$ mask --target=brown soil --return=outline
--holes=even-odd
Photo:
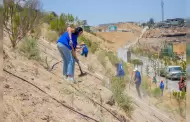
[[[128,42],[131,41],[131,42],[135,40],[136,40],[137,36],[136,37],[133,33],[129,32],[98,32],[97,35],[103,37],[106,41],[106,45],[107,47],[115,52],[119,49],[117,48],[119,48],[124,45]]]

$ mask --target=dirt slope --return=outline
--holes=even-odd
[[[142,29],[141,27],[133,23],[119,23],[115,24],[112,24],[116,26],[117,26],[118,30],[127,30],[130,32],[98,32],[96,33],[97,35],[105,40],[104,45],[111,50],[116,52],[118,49],[120,47],[126,44],[127,42],[132,41],[139,37],[141,33]],[[108,28],[108,25],[104,25],[106,26],[98,26],[97,28],[105,30]]]
[[[76,70],[76,80],[83,81],[78,84],[73,85],[69,85],[62,77],[62,63],[58,64],[52,72],[47,71],[41,64],[33,60],[29,60],[16,50],[9,49],[9,41],[5,39],[4,49],[6,54],[4,65],[5,72],[4,73],[5,78],[4,85],[4,118],[5,122],[94,122],[93,118],[98,121],[113,122],[118,122],[118,118],[120,119],[125,117],[125,121],[121,120],[123,122],[127,122],[129,120],[117,105],[111,106],[105,103],[106,98],[104,95],[110,94],[110,92],[107,88],[102,85],[104,77],[97,74],[104,74],[104,69],[100,65],[95,55],[91,54],[89,55],[88,59],[81,58],[80,61],[84,64],[82,69],[88,70],[87,66],[92,63],[96,71],[91,73],[85,77],[81,78],[78,78],[79,71],[80,70]],[[40,53],[42,58],[47,57],[48,61],[51,67],[55,62],[61,61],[60,55],[57,50],[56,45],[48,42],[44,40],[39,40]],[[161,121],[152,115],[152,111],[148,110],[145,113],[141,101],[136,107],[136,109],[130,122],[150,122],[152,121],[157,122]],[[100,107],[99,103],[108,109]],[[101,103],[101,99],[103,99],[103,103]],[[91,99],[95,101],[89,100]]]
[[[106,41],[106,46],[112,50],[115,51],[117,51],[119,47],[120,47],[126,44],[127,42],[135,40],[135,39],[138,37],[133,34],[134,33],[128,32],[97,32],[97,35],[103,37]]]
[[[26,59],[25,57],[20,54],[20,52],[9,50],[8,46],[5,45],[5,51],[8,56],[5,61],[5,69],[10,72],[20,77],[25,79],[31,83],[34,84],[41,89],[47,93],[44,93],[37,88],[30,84],[25,82],[6,72],[4,72],[5,79],[4,84],[4,109],[4,116],[5,122],[11,121],[18,122],[44,122],[48,119],[53,122],[81,122],[94,121],[90,119],[70,110],[62,105],[63,104],[69,106],[75,110],[83,114],[91,117],[99,121],[103,117],[106,122],[115,122],[119,121],[104,109],[102,111],[99,106],[84,96],[86,95],[100,103],[100,96],[101,92],[109,91],[102,86],[101,81],[94,77],[88,75],[88,76],[83,78],[81,83],[74,86],[74,88],[62,79],[62,64],[57,65],[60,68],[55,68],[55,70],[51,72],[46,71],[38,62]],[[50,59],[55,59],[49,64],[53,65],[52,64],[60,60],[60,56],[56,48],[56,45],[50,44],[46,41],[40,40],[39,44],[42,56],[46,56]],[[116,112],[117,115],[120,111],[117,107],[111,107],[105,103],[101,103],[108,109]],[[80,90],[83,94],[76,91],[75,88]],[[77,70],[76,77],[79,73]],[[121,111],[121,116],[123,114]]]

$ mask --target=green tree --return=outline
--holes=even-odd
[[[13,0],[9,1],[4,0],[4,10],[3,14],[4,18],[3,22],[4,26],[4,31],[7,32],[12,44],[12,47],[15,48],[18,42],[24,38],[32,29],[40,24],[41,17],[40,8],[40,2],[37,0],[26,0],[23,2],[22,0],[22,7],[19,5],[21,5],[21,1],[20,0],[18,1]]]
[[[67,16],[67,20],[70,22],[74,22],[74,16],[72,14],[68,14]]]
[[[81,26],[82,25],[82,21],[78,19],[80,18],[76,17],[75,18],[75,26]]]
[[[50,29],[54,30],[55,31],[60,35],[65,31],[66,31],[66,20],[64,14],[62,14],[58,17],[54,17],[54,18],[55,19],[51,20],[50,25]]]
[[[141,60],[137,59],[133,59],[132,61],[131,59],[131,63],[135,66],[134,67],[142,66],[143,64],[143,62]]]
[[[186,61],[181,61],[180,64],[181,66],[183,71],[186,71],[186,65],[187,65]]]
[[[149,28],[153,26],[155,23],[154,24],[154,20],[155,19],[151,18],[150,19],[147,23],[147,24]]]

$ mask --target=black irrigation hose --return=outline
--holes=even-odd
[[[99,103],[95,101],[86,95],[85,95],[78,89],[72,85],[71,85],[75,90],[82,94],[89,99],[103,108],[108,112],[115,118],[120,122],[123,122],[115,115],[113,114],[115,113],[113,113],[105,107]]]
[[[47,93],[43,90],[37,86],[26,80],[25,79],[18,76],[10,72],[5,69],[3,69],[4,71],[14,76],[15,77],[16,77],[29,84],[33,86],[39,90],[47,95],[52,99],[56,101],[58,103],[67,108],[80,115],[84,117],[92,120],[96,122],[100,122],[99,121],[88,116],[75,110],[75,109],[64,104],[58,100]]]
[[[95,101],[86,95],[85,95],[78,89],[72,85],[71,85],[75,90],[82,94],[93,102],[97,104],[103,108],[107,111],[115,118],[120,122],[123,122],[115,115],[113,114],[115,113],[113,113],[109,110],[103,106],[99,103]],[[98,79],[101,80],[103,80],[99,78],[87,72],[89,74],[92,76],[93,76]],[[55,75],[57,74],[52,73]],[[57,61],[56,65],[58,63]]]
[[[53,65],[49,70],[50,71],[52,71],[55,66],[61,62],[62,62],[62,60],[58,62],[57,62],[54,64]]]
[[[85,97],[86,97],[100,106],[110,113],[111,115],[119,121],[122,122],[120,119],[109,110],[103,106],[99,103],[93,100],[89,97],[85,95]],[[61,62],[63,62],[61,61],[63,60],[59,61],[52,65],[51,69],[48,70],[51,71],[52,71],[55,66]],[[103,80],[101,79],[100,78],[95,76],[92,74],[87,72],[87,74],[88,74],[95,77],[96,78],[100,80]],[[83,94],[81,91],[76,88],[77,87],[72,86],[74,89]]]

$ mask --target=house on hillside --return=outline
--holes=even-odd
[[[111,26],[108,26],[108,31],[110,32],[117,31],[117,27],[113,25],[109,25]]]
[[[167,19],[166,22],[171,24],[171,26],[175,26],[184,25],[185,21],[183,18],[175,18],[173,19]]]

